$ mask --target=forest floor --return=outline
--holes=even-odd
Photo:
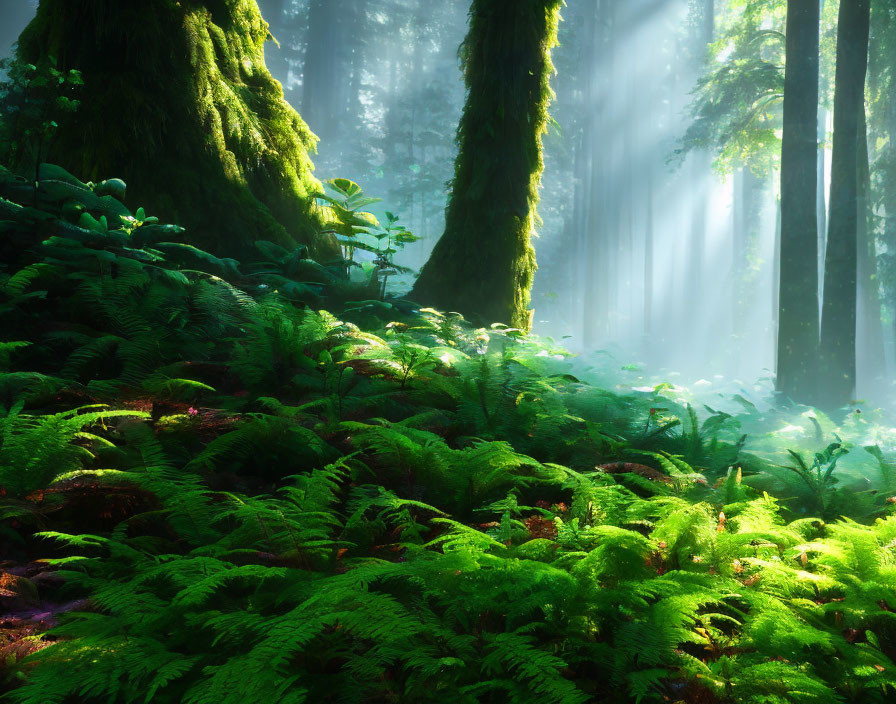
[[[500,326],[477,330],[458,317],[397,300],[380,301],[295,252],[264,245],[258,262],[232,262],[175,242],[182,232],[134,211],[61,170],[47,167],[39,190],[0,170],[0,622],[0,672],[10,702],[494,702],[881,703],[896,698],[896,424],[882,412],[845,410],[836,417],[780,402],[763,388],[690,391],[619,368],[615,384],[552,342]]]

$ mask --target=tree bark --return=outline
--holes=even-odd
[[[818,123],[817,181],[816,190],[816,199],[818,242],[817,258],[818,264],[818,301],[823,300],[824,265],[827,235],[827,208],[826,177],[826,148],[828,111],[820,107]]]
[[[614,235],[617,224],[617,204],[614,196],[610,165],[613,157],[613,144],[607,139],[611,99],[609,81],[612,71],[614,49],[612,42],[615,35],[618,4],[607,0],[598,0],[593,4],[590,18],[591,54],[587,90],[588,101],[586,127],[587,132],[586,145],[589,168],[586,191],[586,215],[585,228],[588,246],[586,256],[588,270],[585,296],[583,341],[587,349],[592,349],[606,340],[610,331],[611,305],[611,292],[615,282],[615,271],[612,260]]]
[[[896,267],[894,263],[896,259],[896,75],[890,75],[888,88],[889,96],[887,108],[887,135],[888,141],[883,166],[884,180],[883,205],[885,218],[884,229],[884,235],[888,250],[891,254],[890,260],[889,303],[893,326],[891,333],[896,333]],[[892,48],[894,65],[896,63],[896,41]]]
[[[779,349],[780,341],[780,310],[781,288],[781,253],[782,231],[782,202],[779,194],[776,198],[775,230],[773,248],[773,263],[772,280],[773,284],[771,317],[773,342],[775,350]],[[778,360],[776,359],[775,372],[778,376]]]
[[[762,201],[767,183],[748,167],[744,167],[734,174],[733,215],[733,226],[734,234],[732,252],[732,327],[735,338],[739,336],[745,325],[747,316],[752,304],[751,295],[755,288],[756,268],[751,263],[757,252],[761,235],[761,227]]]
[[[79,69],[85,81],[79,110],[59,131],[51,159],[86,181],[121,176],[128,184],[128,202],[164,219],[186,226],[190,241],[215,253],[238,257],[253,250],[251,242],[265,239],[287,246],[306,243],[320,259],[339,255],[334,238],[318,234],[329,227],[327,211],[315,205],[313,195],[321,190],[308,154],[318,142],[300,116],[284,100],[281,87],[264,66],[264,45],[269,33],[254,0],[240,3],[158,3],[145,0],[42,0],[35,18],[21,36],[17,56],[33,64],[55,55],[62,70]]]
[[[647,181],[646,188],[647,192],[645,232],[644,237],[644,297],[643,320],[643,333],[647,338],[653,333],[654,264],[654,178],[652,162],[648,162],[646,177]]]
[[[820,12],[818,0],[789,0],[787,9],[785,82],[781,174],[781,219],[777,361],[777,390],[786,396],[802,402],[812,402],[814,398],[819,325],[818,298],[816,184],[817,174],[817,124],[819,93],[819,34]]]
[[[858,155],[861,105],[863,100],[867,68],[870,21],[870,0],[854,0],[841,3],[838,26],[837,61],[835,84],[833,157],[831,179],[829,232],[826,253],[821,332],[821,351],[820,404],[827,408],[838,408],[851,399],[855,391],[856,365],[857,245],[858,223]]]
[[[538,187],[543,166],[541,137],[547,124],[550,97],[551,49],[555,44],[562,0],[474,0],[470,13],[470,27],[462,51],[468,95],[458,130],[459,149],[446,217],[446,228],[411,293],[413,299],[442,309],[457,311],[479,323],[498,322],[525,329],[531,326],[530,295],[536,264],[531,239],[537,220]]]
[[[817,251],[818,271],[818,300],[823,301],[824,266],[827,234],[826,152],[828,117],[828,110],[820,104],[818,119],[818,148],[816,161],[817,167],[816,201],[818,234],[818,247]],[[819,0],[819,9],[822,16],[824,11],[825,0]],[[819,317],[821,311],[819,305]]]
[[[880,291],[880,279],[878,273],[878,257],[873,214],[870,160],[866,115],[863,95],[860,101],[860,118],[858,134],[858,199],[857,232],[858,250],[857,273],[858,289],[857,312],[856,382],[859,389],[869,389],[883,377],[885,370],[885,358]]]

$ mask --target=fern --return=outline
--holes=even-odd
[[[100,425],[117,418],[144,418],[148,414],[132,411],[96,410],[92,406],[52,415],[36,416],[23,414],[20,403],[0,416],[0,484],[10,496],[22,496],[36,489],[44,488],[59,476],[83,468],[94,460],[95,456],[86,446],[108,444],[107,440],[99,435],[83,430],[92,426]]]

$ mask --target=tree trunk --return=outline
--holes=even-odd
[[[459,150],[446,218],[446,228],[411,293],[415,300],[447,310],[455,310],[480,323],[499,322],[526,329],[531,326],[530,293],[536,265],[531,239],[537,219],[538,187],[543,166],[541,137],[546,127],[551,93],[549,80],[552,69],[550,50],[555,44],[562,0],[474,0],[470,13],[470,29],[462,49],[468,95],[458,130]]]
[[[838,25],[837,62],[835,83],[833,156],[831,182],[829,231],[825,263],[825,276],[821,331],[821,356],[820,401],[825,408],[837,408],[849,401],[854,394],[856,373],[857,240],[858,222],[858,154],[860,119],[867,69],[870,11],[870,0],[854,0],[841,3]]]
[[[857,313],[857,387],[866,391],[881,380],[885,371],[885,359],[880,292],[880,279],[878,273],[878,260],[872,204],[870,160],[864,94],[860,101],[858,140],[858,200],[857,231],[858,251],[857,272],[858,290]]]
[[[653,328],[654,264],[654,185],[653,163],[648,161],[646,177],[647,181],[646,187],[647,193],[645,235],[644,246],[645,250],[644,261],[644,291],[643,332],[647,338],[652,334]]]
[[[308,153],[318,141],[298,114],[283,100],[282,89],[265,67],[263,51],[268,31],[254,0],[240,3],[162,3],[110,0],[42,0],[37,15],[20,38],[18,57],[34,64],[55,55],[61,69],[81,69],[85,83],[80,109],[58,133],[55,152],[49,157],[86,181],[121,176],[128,184],[128,202],[164,219],[186,225],[190,241],[214,252],[238,257],[261,238],[285,245],[308,244],[316,257],[333,257],[339,253],[333,238],[318,234],[327,227],[327,212],[314,204],[313,194],[320,190]]]
[[[12,54],[13,46],[22,30],[35,15],[37,0],[0,0],[0,17],[3,21],[0,25],[0,59]]]
[[[693,205],[689,249],[688,279],[685,305],[689,308],[704,295],[708,222],[710,198],[710,191],[713,182],[712,157],[709,151],[701,148],[690,155],[690,173],[697,196]],[[695,50],[698,62],[695,68],[698,76],[708,69],[709,45],[713,42],[715,33],[715,0],[701,0],[700,20],[694,40]],[[691,334],[696,334],[695,328]]]
[[[883,206],[885,218],[884,229],[884,235],[890,255],[889,288],[888,302],[890,307],[890,313],[893,324],[892,333],[896,333],[896,265],[896,207],[896,75],[890,75],[888,88],[889,96],[887,111],[887,129],[888,141],[886,155],[882,157],[883,161],[884,186],[883,195]],[[896,41],[892,47],[894,63],[896,61]]]
[[[573,205],[573,219],[575,232],[577,259],[574,263],[576,272],[575,291],[581,295],[582,303],[580,318],[583,342],[587,349],[592,343],[591,318],[594,313],[590,297],[593,288],[595,273],[592,264],[593,238],[589,228],[591,205],[591,180],[593,173],[593,138],[594,130],[592,125],[596,112],[593,100],[595,91],[591,88],[594,72],[585,70],[587,85],[583,92],[582,121],[574,154],[575,174],[575,189]],[[584,37],[588,38],[580,54],[580,65],[593,67],[593,48],[596,44],[595,23],[595,9],[591,7],[584,10]]]
[[[597,0],[592,6],[587,19],[590,52],[588,82],[586,89],[586,133],[585,146],[588,162],[585,196],[585,230],[587,239],[586,264],[588,271],[585,292],[583,339],[586,349],[592,349],[607,339],[611,310],[609,301],[614,273],[610,257],[612,236],[615,226],[615,202],[610,193],[612,186],[609,166],[611,149],[607,142],[608,107],[611,98],[608,83],[613,50],[611,43],[614,33],[615,7],[607,0]]]
[[[816,160],[817,168],[816,201],[818,241],[817,257],[818,265],[818,300],[823,301],[824,264],[827,234],[826,154],[828,115],[828,110],[820,104],[818,118],[818,147]],[[819,7],[822,17],[824,10],[825,0],[819,0]],[[819,304],[819,326],[821,309]]]
[[[817,257],[818,265],[818,301],[823,300],[824,263],[825,257],[827,233],[827,204],[826,181],[826,148],[828,111],[820,107],[818,123],[818,145],[816,165],[817,171],[816,200],[818,243]]]
[[[351,48],[357,40],[350,31],[357,13],[365,8],[359,8],[354,0],[310,0],[305,61],[303,74],[301,110],[307,123],[323,140],[328,140],[344,133],[341,129],[344,125],[350,103],[351,71]]]
[[[743,167],[734,175],[733,214],[732,281],[733,302],[732,307],[732,327],[735,337],[738,337],[746,324],[746,319],[752,304],[751,298],[756,286],[756,267],[750,263],[755,260],[761,236],[762,199],[766,186],[765,181],[759,177],[748,167]]]
[[[780,346],[780,331],[781,267],[782,221],[782,202],[779,194],[776,198],[776,204],[775,231],[773,247],[773,257],[772,280],[773,285],[771,318],[774,349],[778,350]],[[775,373],[778,377],[778,358],[775,363]]]
[[[818,299],[816,182],[817,176],[817,124],[819,93],[819,31],[820,13],[818,0],[789,0],[787,9],[785,87],[781,171],[781,218],[777,361],[777,389],[784,395],[803,402],[814,401],[819,320]]]

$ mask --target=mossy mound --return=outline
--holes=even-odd
[[[129,203],[151,202],[164,219],[184,223],[196,244],[216,253],[245,251],[254,240],[269,240],[283,245],[306,244],[314,256],[325,259],[339,255],[333,238],[319,234],[327,229],[327,210],[314,204],[313,194],[320,191],[309,156],[318,141],[301,117],[283,98],[282,88],[265,67],[263,46],[270,33],[254,0],[180,1],[42,0],[36,17],[19,38],[18,58],[35,64],[53,55],[61,69],[78,68],[85,79],[80,110],[58,133],[51,156],[64,167],[93,179],[114,172],[129,183]]]

